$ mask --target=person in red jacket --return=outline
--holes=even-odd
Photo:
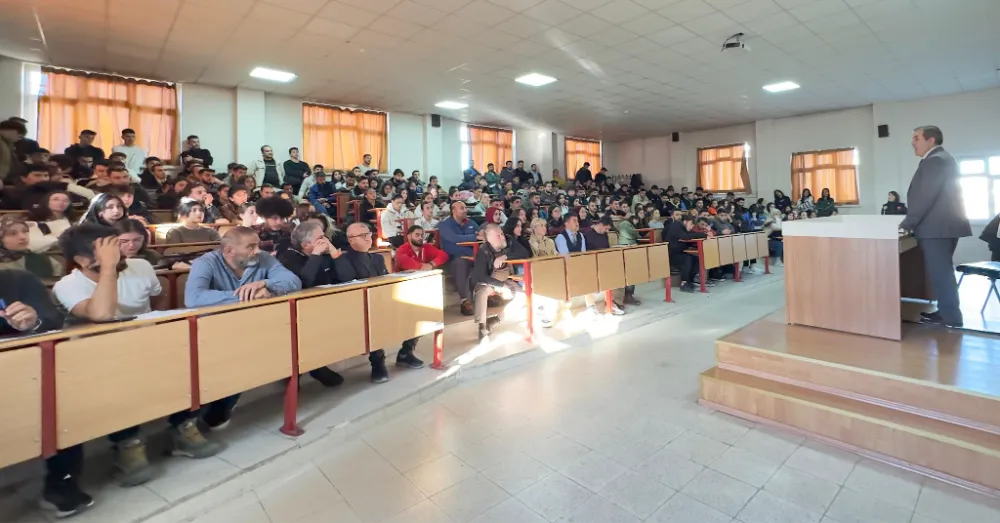
[[[407,241],[396,250],[396,265],[399,271],[412,270],[430,270],[444,266],[448,262],[449,256],[443,251],[430,244],[424,244],[424,229],[416,224],[407,229]]]

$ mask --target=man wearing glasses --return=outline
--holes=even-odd
[[[373,236],[372,230],[367,224],[358,222],[349,225],[346,232],[349,246],[335,262],[336,275],[338,282],[348,282],[354,280],[372,278],[388,274],[383,257],[376,253],[370,253]],[[414,369],[423,368],[424,362],[417,358],[413,353],[419,338],[413,338],[403,342],[402,346],[397,355],[396,365]],[[376,383],[382,383],[390,380],[385,362],[385,353],[383,348],[370,352],[369,357],[372,369],[371,380]]]

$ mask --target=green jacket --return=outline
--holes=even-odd
[[[619,237],[619,245],[634,245],[638,244],[639,233],[636,230],[632,223],[626,219],[621,219],[616,226]]]

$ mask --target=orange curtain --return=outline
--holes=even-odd
[[[590,164],[591,172],[595,173],[601,169],[601,141],[596,141],[566,138],[565,145],[566,170],[565,175],[568,180],[573,180],[577,171],[581,168],[585,162]]]
[[[168,84],[104,75],[73,72],[44,68],[38,103],[38,142],[55,154],[78,141],[79,132],[87,128],[97,133],[94,144],[110,156],[112,147],[121,143],[121,130],[128,128],[136,130],[136,144],[147,150],[148,155],[168,159],[174,158],[179,154],[177,97],[176,88]]]
[[[751,190],[744,144],[729,145],[698,149],[698,186],[709,192],[732,192],[749,193]]]
[[[791,170],[792,196],[793,200],[799,197],[803,189],[808,188],[818,200],[824,187],[830,189],[831,196],[838,205],[859,205],[859,194],[856,164],[856,152],[854,148],[842,149],[796,153],[792,155]]]
[[[487,164],[493,163],[497,171],[501,170],[506,162],[513,160],[513,131],[468,125],[470,156],[476,169],[481,172],[486,172]]]
[[[378,168],[379,172],[384,173],[388,171],[388,161],[387,157],[388,143],[386,114],[366,111],[354,111],[333,107],[308,104],[303,104],[303,160],[312,165],[321,164],[328,172],[334,169],[349,170],[362,163],[364,154],[372,155],[372,165]]]

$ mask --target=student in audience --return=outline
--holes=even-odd
[[[256,204],[249,202],[245,202],[240,208],[240,214],[238,224],[244,227],[255,228],[260,224],[260,219],[256,211]]]
[[[559,234],[564,229],[564,221],[562,208],[557,204],[550,207],[548,214],[548,225],[552,230],[552,234]]]
[[[775,189],[773,192],[774,199],[773,200],[774,205],[784,214],[787,214],[792,207],[792,203],[790,198],[784,194],[781,190]]]
[[[282,184],[285,174],[283,164],[277,162],[274,156],[273,150],[269,145],[265,145],[260,148],[262,158],[253,160],[248,166],[248,175],[254,178],[258,185],[262,187],[265,183],[277,188]]]
[[[554,241],[548,237],[548,226],[545,220],[539,218],[531,221],[531,235],[529,239],[529,244],[533,257],[552,256],[558,253]]]
[[[123,143],[112,147],[112,155],[118,153],[124,155],[123,163],[125,163],[129,174],[133,181],[140,182],[140,175],[144,167],[144,161],[147,156],[146,151],[140,147],[136,145],[136,134],[134,130],[128,128],[121,131],[121,136]]]
[[[900,201],[899,193],[895,191],[889,191],[887,202],[882,206],[881,213],[883,215],[903,215],[907,214],[907,209],[904,203]]]
[[[797,201],[795,209],[798,213],[814,211],[815,206],[815,202],[810,189],[804,188],[801,194],[801,198]]]
[[[421,215],[414,221],[414,225],[420,226],[424,230],[437,230],[439,222],[435,217],[435,206],[432,200],[431,202],[425,202],[421,204]]]
[[[93,145],[96,135],[94,131],[86,129],[79,134],[79,142],[68,147],[64,150],[64,154],[76,159],[83,157],[88,157],[95,161],[106,160],[105,152],[100,148]]]
[[[118,233],[118,242],[121,255],[124,259],[139,258],[145,260],[155,267],[159,266],[163,257],[157,252],[148,248],[149,233],[144,224],[134,219],[126,219],[116,223],[115,228]],[[182,262],[177,262],[172,268],[177,269],[190,267]]]
[[[590,230],[584,233],[583,251],[592,251],[603,250],[611,248],[608,232],[614,229],[615,225],[610,216],[605,216],[593,224]],[[624,288],[622,303],[628,305],[641,305],[641,301],[634,297],[635,285],[629,285]],[[620,304],[612,302],[612,314],[617,315],[624,314],[624,310]],[[622,219],[619,223],[627,223],[631,226],[627,219]]]
[[[53,258],[30,250],[30,235],[28,225],[24,217],[18,214],[7,214],[0,217],[0,269],[10,269],[25,270],[41,278],[46,279],[62,276],[64,269],[62,265]]]
[[[284,183],[290,183],[292,186],[292,193],[297,194],[305,178],[309,176],[310,172],[309,165],[300,159],[300,153],[298,147],[291,147],[289,150],[289,160],[286,160],[283,165],[284,177]]]
[[[396,193],[396,189],[394,185],[390,182],[385,182],[379,187],[378,194],[378,199],[382,204],[383,206],[387,206],[391,200],[392,196]]]
[[[776,208],[772,208],[769,217],[765,222],[763,230],[768,231],[768,238],[769,255],[775,259],[775,265],[780,266],[783,261],[782,222],[782,213],[780,209]]]
[[[289,246],[291,239],[291,228],[288,222],[294,214],[295,210],[291,202],[276,196],[261,198],[256,205],[256,212],[264,222],[255,228],[259,238],[259,246],[260,250],[271,253],[277,253]]]
[[[518,218],[511,218],[506,223],[502,229],[506,239],[505,241],[507,245],[506,254],[512,259],[523,259],[530,258],[532,254],[532,250],[529,238],[531,231],[523,226],[524,222]]]
[[[820,199],[815,202],[815,213],[816,217],[825,217],[832,216],[836,211],[836,204],[831,196],[829,188],[822,188]]]
[[[638,245],[639,234],[636,228],[635,222],[633,221],[634,217],[619,219],[615,224],[613,219],[611,227],[617,231],[619,238],[618,245]]]
[[[665,222],[662,217],[659,209],[654,209],[647,223],[647,227],[654,229],[663,229]]]
[[[201,161],[201,165],[205,167],[211,167],[213,162],[213,158],[209,150],[201,148],[199,136],[191,135],[186,138],[185,150],[181,154],[181,163],[182,165],[191,159],[197,159]]]
[[[257,186],[256,180],[251,176],[244,176],[237,179],[237,184],[246,187],[252,201],[256,201],[260,196]]]
[[[400,247],[406,241],[402,233],[404,214],[403,197],[397,193],[392,196],[386,208],[382,212],[380,218],[380,223],[382,236],[395,248]]]
[[[336,195],[336,189],[333,182],[327,181],[325,172],[318,172],[313,175],[314,182],[310,187],[307,194],[307,199],[318,213],[329,215],[335,211]]]
[[[474,221],[468,219],[466,205],[462,202],[453,202],[451,206],[451,215],[438,224],[438,229],[442,248],[449,256],[451,260],[449,270],[455,280],[455,284],[461,299],[461,304],[460,308],[463,315],[469,316],[474,314],[474,307],[471,299],[470,275],[473,265],[471,261],[462,257],[473,257],[473,249],[469,246],[461,246],[457,243],[482,241],[483,235]]]
[[[284,267],[271,255],[259,249],[259,238],[253,229],[240,226],[230,230],[222,237],[220,248],[198,258],[192,263],[191,272],[185,288],[185,305],[190,308],[235,303],[285,294],[302,289],[300,279]]]
[[[204,217],[203,222],[207,224],[222,223],[227,223],[218,208],[213,205],[214,197],[203,184],[193,182],[188,185],[183,193],[184,198],[197,201],[203,204]]]
[[[237,224],[241,222],[241,208],[249,199],[249,194],[247,188],[242,186],[237,185],[230,188],[228,197],[220,203],[219,210],[221,217],[229,223]],[[221,198],[221,190],[220,192],[220,200]]]
[[[30,250],[34,252],[43,252],[53,247],[57,242],[60,234],[76,221],[75,213],[71,206],[71,200],[69,194],[62,190],[54,190],[35,202],[28,211],[27,216],[30,237],[29,244]]]
[[[145,204],[136,201],[134,189],[131,185],[124,185],[120,186],[114,186],[110,192],[121,199],[126,209],[127,218],[135,219],[147,224],[157,223],[149,209]]]
[[[144,190],[155,192],[159,190],[163,184],[167,182],[166,172],[163,163],[155,162],[140,174],[140,185]]]
[[[361,173],[367,173],[375,169],[377,174],[377,168],[372,165],[372,155],[367,153],[363,155],[362,163],[356,166],[355,169],[359,169]]]
[[[92,223],[109,226],[113,226],[117,222],[126,217],[126,208],[124,202],[117,196],[111,193],[104,193],[98,195],[92,200],[88,209],[80,221],[80,223]]]
[[[165,243],[183,243],[216,242],[221,239],[217,230],[212,227],[204,227],[205,205],[195,199],[184,198],[176,211],[181,225],[170,230],[166,236]]]
[[[577,171],[574,178],[574,182],[578,185],[584,185],[590,182],[593,182],[594,180],[593,176],[590,170],[590,166],[589,162],[585,162],[581,168]]]
[[[675,211],[674,219],[666,230],[666,240],[669,246],[670,261],[671,267],[678,267],[680,271],[681,284],[680,291],[691,293],[695,292],[694,282],[698,276],[699,266],[698,256],[685,252],[693,247],[688,240],[706,238],[705,234],[697,231],[693,218],[689,216],[679,217],[679,213]]]
[[[510,279],[511,272],[510,267],[506,264],[508,247],[504,233],[497,224],[486,224],[483,229],[485,240],[476,254],[470,281],[473,288],[475,322],[478,326],[478,335],[480,341],[490,335],[500,320],[498,316],[487,317],[488,302],[490,297],[496,295],[510,299],[519,288],[516,282]]]
[[[574,215],[568,215],[564,221],[564,231],[555,237],[554,241],[557,252],[563,255],[578,252],[584,252],[586,248],[584,236],[580,232],[580,221],[578,217]]]
[[[156,209],[176,209],[181,200],[181,195],[187,187],[188,181],[181,178],[181,180],[165,180],[156,195]]]
[[[347,227],[347,236],[349,247],[345,250],[343,255],[336,260],[336,272],[339,282],[345,282],[357,279],[367,279],[388,274],[383,257],[376,253],[370,253],[373,237],[371,230],[366,223],[353,223]],[[413,354],[415,348],[419,338],[413,338],[403,342],[396,359],[396,365],[416,369],[422,368],[424,363]],[[385,362],[385,351],[380,348],[370,352],[369,359],[372,369],[371,378],[374,383],[382,383],[388,381],[389,377]]]
[[[413,225],[407,230],[405,243],[396,250],[395,262],[399,270],[405,271],[410,270],[430,270],[444,267],[449,258],[447,254],[433,245],[425,243],[425,230],[418,225]]]

